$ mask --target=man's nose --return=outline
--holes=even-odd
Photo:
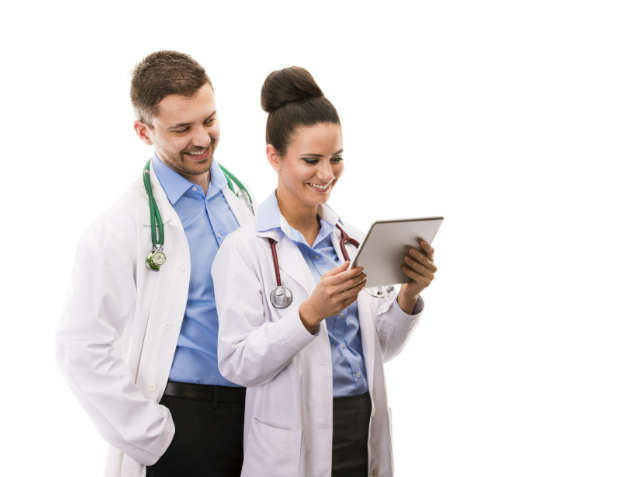
[[[212,139],[204,128],[199,128],[195,133],[192,139],[192,144],[197,147],[201,147],[203,148],[208,146],[212,141]]]

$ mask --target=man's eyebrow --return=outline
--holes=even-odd
[[[191,125],[193,123],[180,123],[168,128],[171,129],[176,129],[187,126]],[[206,119],[205,121],[210,119],[214,116],[215,116],[217,112],[215,109]]]
[[[316,154],[308,153],[306,154],[301,154],[301,156],[310,157],[318,157],[320,158],[324,156],[320,154]],[[343,149],[340,150],[332,154],[332,156],[334,156],[343,152]]]

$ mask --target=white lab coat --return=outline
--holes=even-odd
[[[316,285],[304,259],[294,242],[279,229],[258,233],[254,220],[228,236],[217,255],[212,271],[219,319],[218,357],[220,371],[228,380],[247,387],[247,396],[245,417],[243,477],[331,477],[333,402],[332,359],[326,325],[323,320],[318,336],[314,336],[305,329],[299,317],[299,305],[310,296]],[[369,476],[393,476],[393,464],[391,434],[391,411],[388,407],[383,364],[400,353],[419,321],[420,315],[406,315],[394,302],[395,294],[388,300],[374,298],[363,291],[357,299],[364,356],[373,409],[370,425],[369,450]],[[277,285],[269,237],[276,241],[282,284],[293,292],[293,301],[287,309],[275,309],[268,298]],[[340,233],[336,227],[331,240],[340,260],[344,261],[339,244]],[[361,242],[364,233],[345,223],[344,229],[353,238]],[[330,215],[336,213],[322,206],[321,216],[333,224]],[[357,249],[352,245],[346,245],[349,256],[354,257]],[[417,309],[421,312],[423,305],[421,297]]]
[[[162,456],[172,440],[175,429],[169,410],[159,403],[167,383],[186,306],[190,276],[189,246],[180,220],[165,194],[152,168],[150,173],[152,189],[164,223],[164,250],[168,259],[159,272],[148,270],[145,260],[152,248],[148,197],[141,177],[113,204],[85,230],[79,241],[69,291],[56,337],[55,353],[60,370],[74,393],[104,439],[110,444],[105,477],[142,477],[146,474],[145,465],[152,465]],[[225,187],[223,193],[238,222],[242,225],[254,217],[247,203]]]

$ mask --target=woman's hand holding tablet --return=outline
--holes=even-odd
[[[427,217],[423,218],[377,221],[371,226],[353,261],[353,267],[363,267],[368,276],[368,286],[373,288],[400,283],[404,283],[398,295],[398,304],[406,313],[411,314],[418,296],[433,280],[437,268],[433,262],[434,250],[431,245],[443,221],[443,217]]]
[[[419,294],[430,285],[434,278],[437,268],[434,262],[434,248],[423,239],[420,244],[422,252],[409,246],[408,255],[404,257],[405,265],[400,268],[412,281],[403,284],[397,298],[398,304],[403,311],[408,314],[412,314],[413,309],[417,300]]]
[[[346,262],[324,273],[321,277],[311,296],[300,305],[299,312],[302,323],[309,332],[313,333],[323,320],[340,312],[356,301],[359,292],[363,290],[366,284],[366,274],[362,273],[363,269],[359,267],[347,270],[351,262]]]

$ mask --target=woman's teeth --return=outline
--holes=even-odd
[[[326,189],[331,185],[330,183],[325,185],[314,184],[312,183],[307,183],[312,186],[316,188],[325,190]]]

